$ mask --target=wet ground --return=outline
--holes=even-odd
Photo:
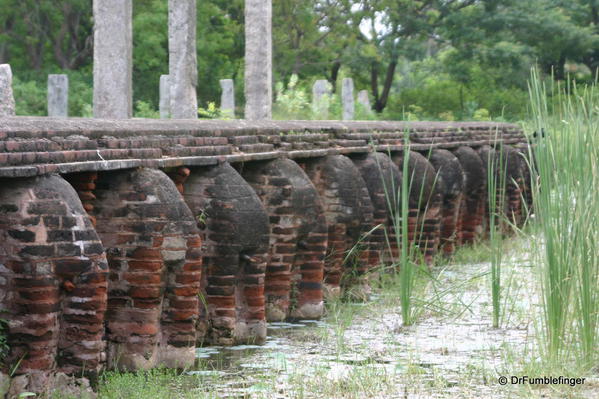
[[[571,377],[587,377],[586,385],[577,388],[500,385],[497,379],[502,376],[520,375],[526,371],[527,358],[534,358],[537,345],[534,335],[538,310],[531,266],[525,256],[513,255],[504,259],[502,278],[504,287],[503,314],[501,328],[492,328],[488,263],[453,265],[437,268],[434,278],[421,287],[423,299],[416,305],[419,316],[416,325],[403,327],[397,293],[391,288],[382,289],[366,303],[338,304],[328,307],[329,313],[323,321],[300,321],[293,323],[270,323],[268,331],[268,339],[263,346],[208,347],[197,349],[198,367],[187,372],[195,383],[185,390],[192,395],[228,398],[478,398],[554,397],[599,398],[599,380],[596,375]]]
[[[264,347],[247,345],[227,348],[215,347],[199,348],[200,369],[189,373],[208,377],[206,383],[211,384],[220,397],[337,397],[343,395],[349,397],[411,397],[457,397],[464,393],[466,398],[491,394],[495,397],[503,397],[495,388],[497,378],[491,370],[500,367],[502,346],[509,345],[516,349],[527,343],[528,327],[513,325],[509,328],[493,329],[490,324],[490,309],[484,289],[480,290],[475,286],[486,286],[486,276],[471,281],[472,286],[460,293],[446,292],[440,297],[434,298],[426,307],[436,309],[434,315],[427,311],[416,325],[403,328],[399,308],[386,308],[386,299],[374,297],[372,303],[344,305],[355,308],[355,314],[350,309],[319,322],[303,321],[295,323],[271,323],[268,332],[269,337]],[[486,265],[472,265],[459,271],[447,272],[443,278],[468,281]]]

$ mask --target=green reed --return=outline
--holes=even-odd
[[[534,128],[537,133],[532,139],[531,167],[533,174],[533,207],[543,240],[537,247],[539,279],[541,290],[541,301],[543,308],[542,338],[546,359],[553,362],[560,362],[569,358],[574,358],[591,366],[597,362],[599,327],[599,95],[595,85],[585,86],[569,85],[565,87],[552,83],[548,89],[534,69],[529,87]]]

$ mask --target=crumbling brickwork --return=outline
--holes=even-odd
[[[457,228],[460,206],[462,199],[465,176],[459,161],[450,151],[442,149],[432,150],[430,158],[431,163],[437,171],[438,177],[442,182],[442,200],[441,215],[440,238],[440,247],[446,257],[453,254],[458,237]]]
[[[478,152],[483,164],[483,168],[487,177],[491,172],[495,181],[496,192],[495,192],[496,222],[502,232],[507,233],[511,230],[510,224],[520,225],[522,218],[522,188],[525,184],[522,169],[522,159],[520,153],[512,147],[508,145],[500,145],[493,147],[486,145],[479,148]],[[490,216],[490,206],[487,193],[484,202],[485,215],[483,231],[487,234],[489,230]],[[492,168],[490,173],[489,168]]]
[[[493,179],[496,181],[495,185],[499,186],[499,181],[496,179],[500,176],[496,173],[491,174],[493,170],[497,171],[499,164],[497,156],[494,148],[488,145],[484,145],[477,149],[477,152],[482,162],[484,176],[486,184],[484,188],[483,195],[479,204],[479,213],[483,214],[482,221],[482,230],[481,237],[486,240],[489,236],[490,211],[489,204],[489,185],[494,181],[489,179]],[[502,196],[500,195],[495,197],[500,201],[502,200]],[[497,206],[500,206],[501,202],[497,202]]]
[[[439,246],[440,238],[440,232],[442,197],[444,190],[443,181],[426,157],[416,151],[410,151],[408,161],[409,197],[408,226],[408,241],[419,248],[427,264],[431,264]],[[391,160],[403,171],[404,152],[394,153]]]
[[[476,151],[470,147],[465,146],[461,146],[453,152],[459,161],[465,177],[463,194],[461,202],[456,230],[458,235],[458,240],[460,244],[471,244],[481,235],[484,212],[484,202],[486,198],[486,175],[482,160]]]
[[[324,262],[327,246],[327,226],[323,206],[316,189],[303,170],[294,161],[287,159],[276,160],[241,164],[240,168],[243,176],[253,188],[262,201],[268,214],[271,227],[269,261],[266,271],[265,283],[266,316],[268,321],[280,321],[287,318],[298,319],[319,319],[324,312],[322,287],[324,268]]]
[[[398,260],[401,237],[401,204],[400,200],[402,179],[400,170],[386,154],[378,152],[353,157],[354,162],[361,174],[366,184],[373,207],[373,224],[380,227],[373,231],[370,237],[371,264],[375,265],[380,260],[388,264]]]
[[[524,221],[521,193],[530,204],[532,183],[522,153],[527,153],[527,142],[518,126],[493,123],[264,121],[167,121],[24,118],[0,118],[0,192],[0,309],[8,323],[7,336],[9,351],[2,363],[4,374],[13,369],[11,393],[51,391],[55,379],[90,377],[108,366],[134,370],[163,364],[175,368],[193,364],[195,344],[261,343],[266,337],[266,314],[270,320],[321,317],[325,292],[337,296],[343,287],[348,294],[368,293],[367,272],[377,265],[391,262],[399,253],[391,213],[399,214],[398,192],[403,181],[410,185],[408,239],[421,248],[425,261],[431,262],[440,244],[447,255],[452,252],[456,242],[469,243],[481,237],[487,202],[487,165],[503,164],[506,171],[506,191],[493,194],[501,201],[500,215],[519,225]],[[405,130],[409,128],[410,150],[409,172],[402,177]],[[385,223],[391,248],[386,247],[384,231],[372,228]]]
[[[174,183],[162,171],[150,169],[135,169],[100,173],[96,182],[92,212],[96,219],[96,229],[106,250],[109,265],[108,306],[106,317],[106,334],[108,346],[108,367],[132,370],[152,367],[162,364],[172,367],[184,367],[192,365],[195,358],[196,326],[199,302],[198,298],[201,273],[201,245],[194,217],[177,190]],[[77,176],[66,176],[77,181]]]
[[[268,257],[269,231],[268,216],[258,196],[233,167],[226,162],[216,166],[201,168],[192,168],[191,173],[184,185],[184,197],[199,225],[204,247],[203,259],[205,264],[206,279],[204,284],[209,325],[207,341],[214,344],[257,343],[264,341],[266,337],[266,329],[264,299],[264,278]]]
[[[351,282],[360,284],[367,290],[367,282],[362,278],[365,274],[378,259],[372,259],[371,255],[369,238],[362,236],[374,227],[373,208],[366,185],[359,170],[347,156],[337,155],[314,159],[302,160],[300,163],[315,186],[322,200],[328,228],[328,246],[325,267],[324,283],[327,295],[335,296],[340,294],[341,286]]]
[[[524,173],[522,171],[522,157],[520,153],[510,145],[504,145],[500,147],[503,155],[503,163],[506,177],[505,188],[505,205],[503,212],[506,218],[505,222],[503,226],[503,231],[511,231],[510,224],[517,226],[521,225],[522,219],[522,199],[523,197],[522,190],[526,190]]]
[[[38,177],[0,182],[0,293],[0,307],[3,319],[8,321],[7,341],[10,351],[2,363],[6,374],[9,367],[15,367],[14,375],[25,375],[28,380],[25,384],[27,390],[41,392],[50,386],[51,371],[58,371],[70,374],[97,373],[101,368],[105,358],[105,345],[103,339],[103,327],[106,304],[106,279],[108,268],[103,247],[73,188],[57,174]]]

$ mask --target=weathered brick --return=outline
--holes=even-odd
[[[73,232],[70,230],[52,230],[48,232],[47,237],[47,241],[50,242],[69,242],[73,240]]]
[[[18,253],[22,256],[48,257],[55,255],[55,250],[54,246],[50,245],[30,245],[20,249],[22,250]]]
[[[13,238],[20,241],[25,242],[31,242],[35,241],[35,233],[31,231],[27,230],[8,230],[8,234]]]

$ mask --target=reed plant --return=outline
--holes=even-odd
[[[494,329],[500,326],[501,311],[501,267],[503,252],[501,225],[505,222],[501,219],[505,216],[503,212],[505,207],[506,185],[506,178],[507,172],[504,157],[503,144],[498,141],[497,132],[494,139],[496,143],[494,156],[489,156],[487,160],[487,192],[489,215],[489,221],[488,225],[489,233],[489,245],[491,249],[491,276],[492,321]]]
[[[425,265],[421,250],[413,243],[417,241],[416,237],[423,234],[424,224],[420,224],[414,232],[414,242],[410,242],[408,218],[409,214],[409,199],[413,188],[414,170],[410,176],[410,141],[409,130],[404,130],[402,162],[399,166],[401,171],[401,185],[397,187],[393,179],[388,183],[381,173],[386,202],[390,213],[391,224],[388,228],[394,231],[394,243],[391,242],[389,231],[385,229],[385,235],[388,253],[392,255],[392,244],[400,250],[398,259],[392,259],[392,271],[399,269],[399,295],[402,320],[403,324],[407,326],[414,324],[421,310],[414,307],[416,302],[414,296],[415,288],[419,279],[424,278],[430,275]],[[427,208],[420,212],[427,213],[429,198],[424,198],[424,183],[418,194],[418,204],[427,203]],[[437,182],[438,175],[436,175],[433,185]]]
[[[533,69],[529,88],[534,129],[537,133],[531,140],[530,164],[533,174],[533,207],[543,240],[537,247],[536,255],[543,313],[541,331],[543,352],[546,359],[555,364],[574,359],[591,367],[596,366],[598,361],[599,308],[599,94],[595,84],[590,86],[579,86],[572,84],[565,87],[552,83],[548,87]]]
[[[404,152],[402,168],[402,173],[400,210],[401,214],[399,219],[397,213],[393,219],[393,223],[396,232],[401,231],[399,239],[401,240],[400,251],[400,268],[399,272],[400,282],[400,299],[402,318],[404,325],[413,325],[412,296],[416,278],[416,264],[412,261],[411,250],[409,243],[409,233],[408,222],[410,185],[413,179],[408,179],[409,172],[410,142],[409,133],[406,129],[404,133]],[[398,239],[396,233],[396,240]]]

